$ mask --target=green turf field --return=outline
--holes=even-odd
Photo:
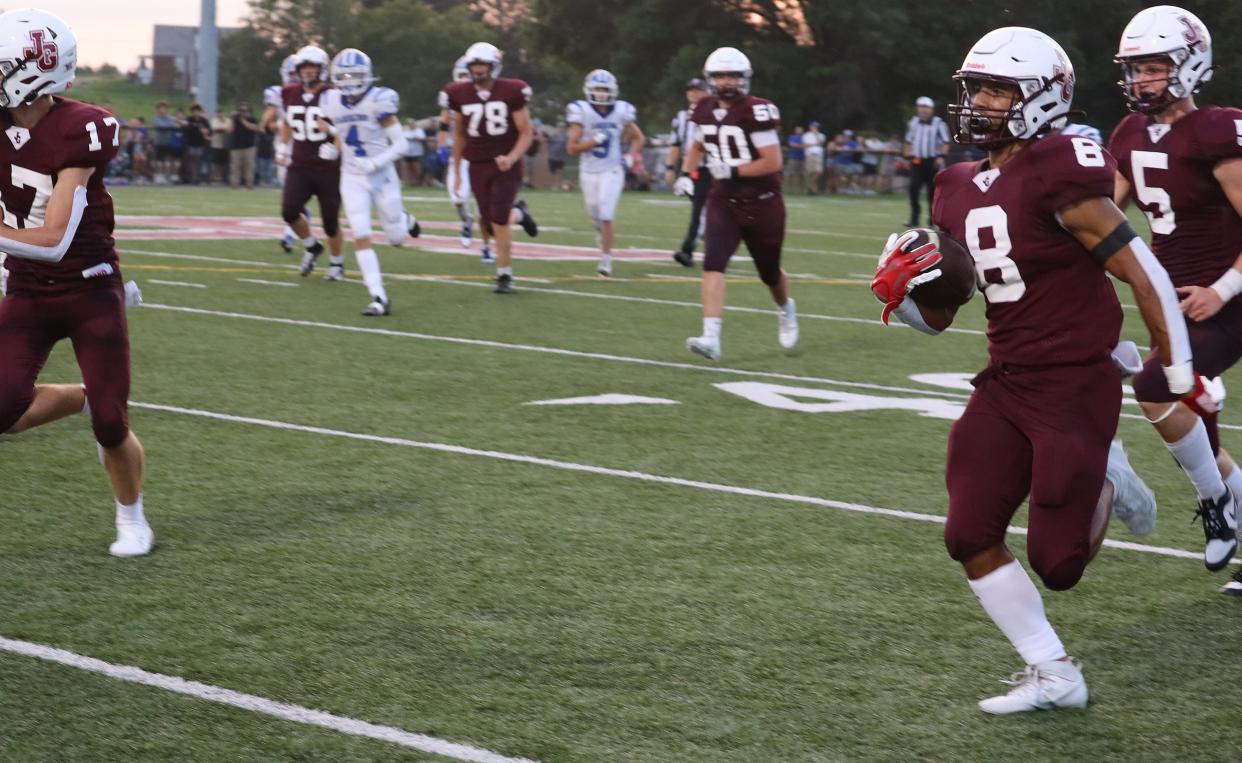
[[[786,264],[802,318],[802,344],[790,354],[777,347],[775,317],[748,261],[739,261],[726,313],[723,358],[713,365],[686,353],[683,339],[700,332],[697,279],[671,261],[615,263],[615,280],[596,279],[591,262],[516,262],[518,295],[495,297],[478,257],[379,247],[395,315],[363,319],[363,285],[302,278],[274,241],[120,241],[125,274],[141,283],[148,305],[130,312],[134,365],[132,425],[148,449],[147,512],[158,537],[156,554],[136,561],[108,557],[113,508],[84,418],[0,440],[4,469],[0,636],[539,761],[1222,760],[1235,714],[1226,694],[1242,675],[1231,663],[1240,602],[1222,597],[1197,559],[1106,547],[1075,591],[1047,595],[1049,613],[1071,652],[1086,662],[1092,708],[997,720],[975,708],[1020,661],[983,613],[941,542],[946,418],[919,414],[964,403],[965,394],[912,375],[973,373],[986,361],[981,299],[961,310],[955,331],[936,338],[882,325],[866,284],[882,241],[906,216],[902,199],[792,198]],[[280,719],[0,651],[0,759],[7,761],[440,761],[448,758]],[[1192,490],[1146,423],[1123,417],[1119,434],[1162,504],[1157,533],[1134,540],[1115,522],[1113,539],[1200,553]],[[276,192],[121,187],[114,192],[118,214],[275,216]],[[671,249],[683,233],[687,208],[666,195],[626,194],[619,215],[619,247]],[[528,195],[544,231],[538,241],[589,247],[594,237],[577,193]],[[666,398],[677,405],[531,406],[529,402],[610,393]],[[817,412],[767,407],[740,394],[776,391],[778,384],[803,403],[872,409]],[[413,189],[408,204],[425,222],[453,218],[442,191]],[[71,352],[60,346],[43,375],[45,382],[77,379]],[[1226,408],[1224,445],[1238,444],[1242,415]],[[1127,309],[1126,336],[1143,341],[1137,311]]]

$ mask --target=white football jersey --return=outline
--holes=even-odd
[[[265,107],[270,106],[275,107],[276,111],[276,121],[283,121],[283,104],[281,95],[282,89],[282,85],[274,85],[266,88],[263,93],[263,102]]]
[[[344,151],[351,151],[358,157],[373,156],[387,149],[390,142],[380,122],[397,114],[399,109],[399,95],[389,87],[371,87],[352,105],[338,89],[330,89],[323,92],[320,101],[326,119],[334,125],[341,138]]]
[[[603,113],[585,100],[571,102],[567,109],[567,123],[581,125],[583,138],[587,138],[597,131],[607,133],[608,139],[588,152],[580,155],[580,172],[604,172],[623,166],[622,149],[622,135],[627,125],[636,121],[636,108],[627,101],[617,101]]]

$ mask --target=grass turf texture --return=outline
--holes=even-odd
[[[1093,708],[998,721],[973,707],[1019,660],[981,611],[940,541],[940,526],[795,504],[135,409],[131,418],[149,453],[147,507],[160,543],[153,557],[129,561],[110,559],[111,504],[82,418],[0,441],[6,467],[2,635],[544,761],[935,759],[1202,759],[1204,742],[1232,717],[1215,697],[1240,676],[1214,645],[1230,643],[1238,613],[1197,562],[1105,548],[1076,591],[1046,596],[1051,616],[1072,652],[1086,661]],[[949,422],[900,411],[813,414],[765,408],[712,386],[748,376],[142,309],[132,311],[136,400],[944,514],[943,450]],[[593,352],[701,366],[681,345],[700,328],[697,308],[551,293],[542,289],[696,302],[696,281],[648,277],[689,275],[673,262],[615,262],[617,281],[594,279],[592,262],[516,262],[520,294],[505,299],[471,286],[388,279],[395,315],[379,321],[357,315],[367,298],[361,285],[299,278],[274,242],[121,242],[126,276],[142,283],[148,302],[310,321]],[[0,654],[0,758],[11,760],[426,760],[434,757]],[[803,343],[790,355],[777,348],[775,314],[726,313],[722,367],[921,389],[911,373],[976,371],[985,361],[985,339],[960,332],[933,339],[902,329],[803,317]],[[864,284],[880,245],[907,213],[898,199],[791,199],[787,262],[801,314],[873,320],[880,310]],[[1203,535],[1188,523],[1194,495],[1147,424],[1123,418],[1120,433],[1164,512],[1151,544],[1198,550]],[[119,214],[276,214],[275,192],[123,188],[114,193]],[[687,209],[660,195],[628,194],[621,204],[618,245],[671,249],[682,235]],[[546,242],[590,246],[594,238],[578,194],[530,194]],[[386,274],[488,280],[477,258],[379,247]],[[676,398],[678,407],[526,407],[523,402],[611,392]],[[769,299],[742,255],[728,303],[767,309]],[[42,379],[77,379],[68,346],[58,348]],[[423,220],[453,220],[447,201],[408,201]],[[983,329],[981,299],[960,313],[958,327]],[[141,250],[240,260],[248,264],[164,258]],[[1143,338],[1137,311],[1127,310],[1126,335]],[[297,289],[241,283],[237,277],[297,283]],[[752,380],[867,393],[809,381]],[[198,290],[150,283],[150,278],[206,284]],[[406,195],[438,199],[442,192],[420,189]]]

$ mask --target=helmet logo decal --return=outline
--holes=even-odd
[[[59,61],[58,46],[54,41],[44,39],[49,30],[30,30],[29,35],[31,46],[24,49],[23,54],[27,60],[35,62],[40,70],[46,72],[54,71]]]
[[[1184,25],[1183,37],[1188,46],[1194,49],[1202,50],[1206,49],[1206,42],[1201,28],[1191,20],[1185,16],[1179,16],[1178,21]]]
[[[1062,98],[1067,102],[1071,100],[1075,83],[1075,76],[1072,71],[1068,70],[1066,66],[1059,64],[1053,67],[1054,76],[1052,80],[1053,83],[1060,82]]]

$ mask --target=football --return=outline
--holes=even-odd
[[[932,308],[956,308],[968,302],[976,291],[976,273],[973,259],[963,244],[943,233],[927,228],[911,229],[918,236],[906,249],[913,250],[929,242],[936,243],[943,258],[939,265],[943,274],[937,279],[916,287],[910,291],[910,297],[921,306]]]

